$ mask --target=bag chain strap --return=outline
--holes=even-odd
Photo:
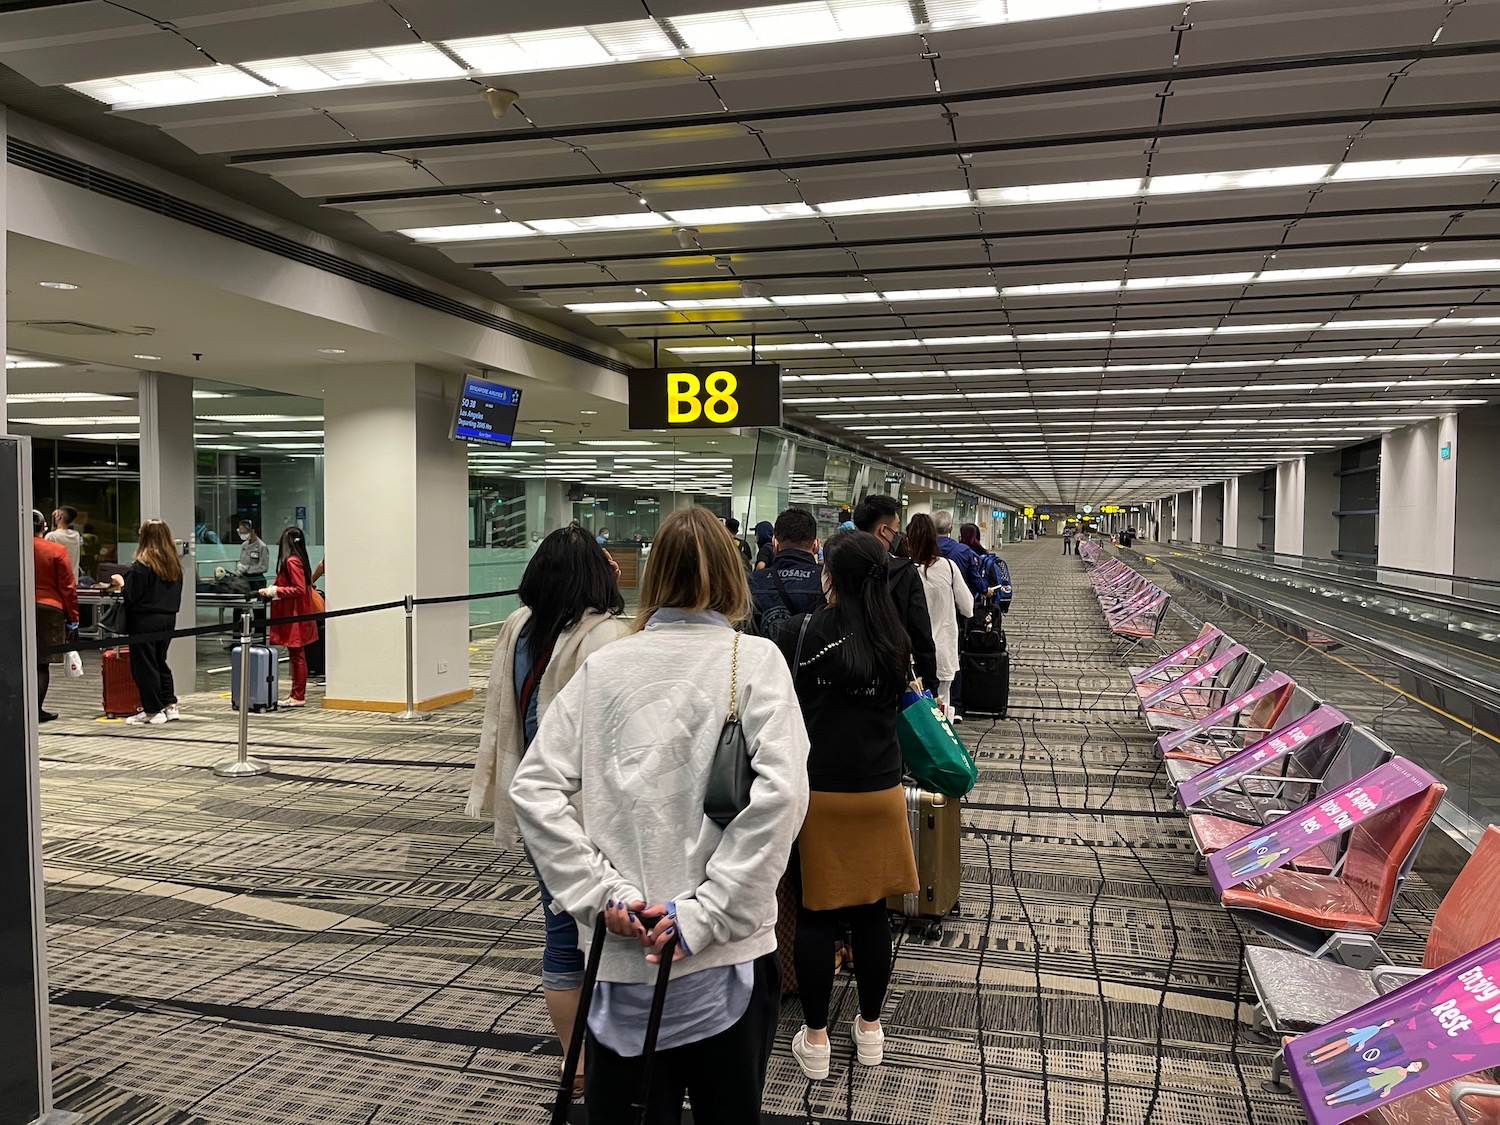
[[[738,660],[738,648],[742,634],[736,631],[734,637],[732,653],[731,688],[731,698],[726,722],[734,722],[737,716],[737,682]]]

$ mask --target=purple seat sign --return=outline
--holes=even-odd
[[[1211,659],[1200,664],[1185,674],[1164,685],[1145,697],[1141,705],[1148,709],[1174,696],[1201,685],[1218,676],[1230,664],[1248,651],[1243,644],[1235,644]]]
[[[1216,766],[1182,782],[1177,788],[1182,807],[1188,809],[1217,791],[1284,758],[1309,742],[1314,741],[1349,723],[1347,717],[1331,706],[1323,705],[1289,725],[1278,730],[1225,759]]]
[[[1215,627],[1203,634],[1173,653],[1133,676],[1134,683],[1141,684],[1170,669],[1182,665],[1190,659],[1195,657],[1207,647],[1217,641],[1223,636],[1222,631]]]
[[[1423,1089],[1500,1065],[1500,939],[1461,956],[1318,1029],[1295,1038],[1285,1046],[1286,1065],[1312,1125],[1338,1125]]]
[[[1230,888],[1279,868],[1314,847],[1342,833],[1368,817],[1390,809],[1438,784],[1437,779],[1406,759],[1395,757],[1356,780],[1321,795],[1315,800],[1283,816],[1262,831],[1208,857],[1207,870],[1219,895]]]
[[[1276,691],[1290,686],[1294,683],[1285,672],[1276,672],[1262,680],[1240,695],[1191,725],[1162,735],[1158,740],[1158,750],[1162,755],[1195,738],[1207,734],[1212,730]]]

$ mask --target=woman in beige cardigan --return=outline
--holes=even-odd
[[[543,539],[522,578],[518,593],[522,605],[503,624],[494,655],[479,748],[466,813],[472,817],[493,818],[497,844],[508,849],[516,839],[517,827],[509,790],[518,763],[534,738],[546,709],[591,653],[630,632],[619,617],[624,607],[611,559],[592,537],[575,526],[555,531]],[[565,1051],[571,1038],[585,969],[576,922],[568,912],[554,908],[552,897],[538,875],[546,934],[541,977],[549,1014]],[[574,1075],[575,1089],[582,1086],[582,1074]]]

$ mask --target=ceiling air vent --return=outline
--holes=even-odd
[[[112,328],[74,321],[21,321],[21,326],[65,335],[82,336],[138,335],[138,331]]]

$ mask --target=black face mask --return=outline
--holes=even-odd
[[[909,552],[907,548],[907,536],[898,530],[894,535],[889,546],[889,552],[893,557],[904,558],[909,558]]]

